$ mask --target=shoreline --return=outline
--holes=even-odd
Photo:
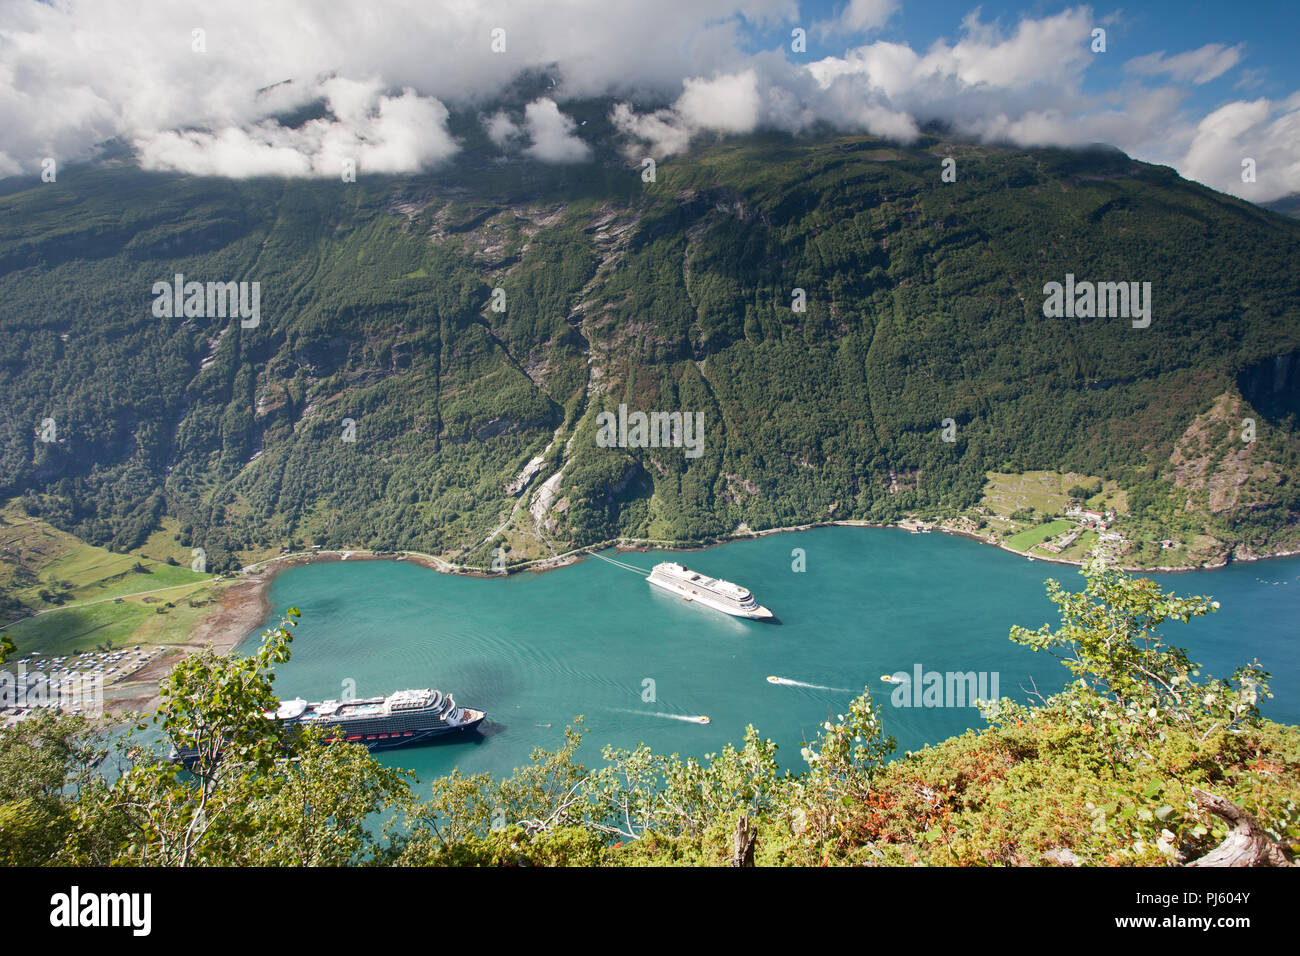
[[[543,573],[576,564],[596,551],[615,550],[620,553],[637,553],[658,549],[676,551],[702,551],[733,542],[832,527],[858,527],[918,533],[898,523],[884,524],[862,520],[842,519],[736,533],[710,541],[686,543],[649,539],[614,539],[546,558],[523,562],[499,573],[456,565],[437,556],[415,551],[375,552],[363,549],[293,552],[247,565],[223,590],[212,613],[203,618],[187,641],[173,646],[175,653],[164,653],[141,670],[115,685],[119,692],[105,699],[105,712],[131,710],[153,711],[159,702],[158,682],[183,656],[208,647],[220,654],[229,654],[264,626],[274,610],[269,597],[271,583],[284,571],[313,564],[352,561],[387,561],[408,562],[441,573],[484,578],[505,577],[522,572]],[[1025,554],[968,530],[935,526],[934,531],[970,539],[1021,558],[1081,568],[1081,561]],[[1214,565],[1152,568],[1122,567],[1130,573],[1176,573],[1221,569],[1233,563],[1300,556],[1300,551],[1228,559]]]
[[[189,645],[211,643],[219,650],[227,652],[244,641],[273,610],[269,600],[269,584],[284,571],[313,564],[349,561],[405,561],[445,574],[484,578],[506,577],[520,573],[544,573],[579,563],[594,552],[613,549],[619,553],[641,553],[656,549],[671,551],[702,551],[729,543],[831,527],[856,527],[918,533],[898,523],[885,524],[861,520],[845,519],[742,532],[702,542],[676,542],[659,539],[611,539],[549,557],[522,562],[499,573],[458,565],[434,555],[413,551],[376,552],[363,549],[326,550],[291,553],[259,561],[241,570],[238,582],[225,590],[218,611],[201,623]],[[1146,567],[1120,565],[1128,573],[1179,573],[1219,570],[1232,564],[1300,556],[1300,550],[1229,558],[1214,564]],[[1027,560],[1082,568],[1081,560],[1025,554],[978,533],[960,529],[935,526],[933,531],[969,539]],[[230,629],[241,627],[241,636],[231,638]]]
[[[828,527],[854,527],[906,531],[910,533],[928,533],[937,532],[965,538],[993,547],[1012,555],[1030,561],[1082,567],[1084,562],[1080,560],[1031,554],[1008,547],[1003,542],[990,540],[987,536],[971,531],[936,525],[927,532],[915,532],[898,522],[888,524],[852,519],[842,519],[732,534],[709,542],[697,543],[641,542],[637,539],[620,539],[591,546],[585,550],[601,550],[608,547],[614,547],[621,551],[645,551],[657,547],[667,550],[696,551],[738,541],[760,538],[768,535],[799,532]],[[1120,565],[1121,570],[1129,573],[1148,574],[1181,573],[1222,569],[1232,564],[1257,562],[1271,559],[1300,556],[1300,549],[1260,555],[1228,557],[1214,564],[1160,566]],[[550,570],[550,568],[525,568],[517,565],[518,570]],[[950,519],[929,519],[937,522]]]

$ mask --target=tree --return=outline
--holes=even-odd
[[[77,797],[95,776],[96,766],[104,754],[99,730],[83,716],[64,715],[53,709],[39,708],[37,712],[0,733],[0,865],[41,865],[50,862],[72,827],[71,811]]]
[[[1101,479],[1094,479],[1085,483],[1076,484],[1068,489],[1067,494],[1070,498],[1083,502],[1099,493],[1102,489],[1103,485]]]
[[[816,745],[806,744],[800,752],[810,769],[806,779],[806,796],[814,825],[823,832],[841,833],[853,808],[869,794],[873,777],[885,764],[886,758],[896,749],[896,739],[884,734],[879,711],[874,705],[869,689],[864,687],[863,693],[852,701],[846,713],[824,723]]]
[[[287,661],[299,611],[291,607],[278,626],[267,630],[257,651],[249,657],[218,655],[211,647],[181,660],[159,687],[162,701],[154,720],[171,750],[171,756],[127,745],[131,764],[111,787],[102,781],[77,803],[75,830],[64,853],[65,861],[79,864],[224,865],[339,865],[354,861],[374,844],[365,824],[366,817],[407,797],[406,772],[381,767],[360,744],[327,743],[325,730],[286,729],[273,715],[280,704],[273,691],[273,665]]]
[[[1010,632],[1011,641],[1055,655],[1079,678],[1078,687],[1088,690],[1090,702],[1112,702],[1126,719],[1151,725],[1168,719],[1184,723],[1210,720],[1215,727],[1233,727],[1245,720],[1258,719],[1258,697],[1267,696],[1269,675],[1253,663],[1237,669],[1231,680],[1196,682],[1199,670],[1182,648],[1167,645],[1158,630],[1168,619],[1183,621],[1217,611],[1219,603],[1203,596],[1179,597],[1166,594],[1159,585],[1147,578],[1133,578],[1103,558],[1095,558],[1079,570],[1087,582],[1083,592],[1066,592],[1055,579],[1046,581],[1048,597],[1060,608],[1061,624],[1055,629],[1047,623],[1034,632],[1016,625]]]
[[[433,782],[431,797],[425,802],[407,804],[408,833],[395,841],[394,854],[402,865],[423,865],[471,862],[485,839],[509,829],[519,836],[528,836],[580,823],[586,810],[583,787],[588,771],[573,759],[584,734],[581,715],[565,731],[565,743],[557,751],[534,750],[529,763],[502,780],[494,780],[488,773],[466,777],[457,770]]]
[[[635,841],[651,833],[672,838],[700,835],[713,821],[737,811],[755,815],[767,814],[784,805],[796,789],[793,777],[779,772],[776,757],[777,746],[750,726],[746,728],[744,747],[738,750],[729,743],[720,754],[705,755],[705,764],[696,759],[657,755],[644,745],[631,750],[608,747],[601,751],[607,765],[592,774],[585,791],[594,813],[587,825],[601,833]]]
[[[410,771],[385,767],[377,762],[362,744],[327,743],[324,728],[308,729],[292,756],[279,757],[268,774],[254,778],[239,796],[244,802],[240,813],[219,823],[209,832],[203,860],[228,865],[277,866],[340,866],[365,862],[379,855],[380,846],[367,822],[373,816],[408,798]]]

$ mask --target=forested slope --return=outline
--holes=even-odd
[[[686,541],[831,517],[891,520],[907,512],[952,512],[978,502],[988,470],[1062,469],[1119,480],[1132,509],[1170,526],[1202,529],[1244,552],[1280,551],[1299,540],[1300,224],[1109,151],[1011,150],[926,139],[905,147],[863,137],[757,137],[710,143],[658,164],[654,183],[608,147],[590,163],[557,167],[497,155],[462,122],[467,147],[457,160],[422,177],[361,176],[358,182],[206,179],[143,172],[123,164],[63,169],[56,183],[4,183],[0,194],[0,493],[92,544],[137,547],[167,514],[177,518],[184,546],[202,547],[216,570],[294,543],[428,551],[483,565],[503,538],[517,557],[624,536]],[[180,273],[188,280],[260,282],[260,322],[252,329],[226,317],[155,318],[152,287]],[[1152,283],[1152,324],[1139,330],[1126,318],[1043,318],[1044,283],[1080,280]],[[706,436],[698,458],[679,448],[603,448],[596,441],[598,411],[628,409],[703,412]],[[1193,430],[1217,405],[1256,420],[1257,440],[1240,443],[1238,420]],[[519,507],[507,488],[536,455]],[[1202,455],[1199,482],[1179,480],[1187,455]],[[1236,494],[1211,500],[1221,470]],[[942,181],[942,159],[956,159],[956,182]],[[43,420],[54,419],[58,440],[41,441]],[[954,443],[941,440],[945,418],[956,424]]]

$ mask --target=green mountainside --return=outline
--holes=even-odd
[[[683,542],[814,521],[956,514],[979,504],[989,474],[1051,469],[1102,478],[1124,491],[1132,518],[1164,534],[1201,535],[1238,556],[1300,548],[1300,224],[1107,149],[1028,151],[955,144],[932,135],[906,147],[860,136],[759,136],[712,142],[658,163],[654,183],[600,138],[607,103],[575,107],[601,144],[590,163],[558,167],[496,154],[468,119],[457,119],[466,147],[455,161],[425,175],[340,181],[226,180],[142,172],[125,164],[64,168],[55,183],[5,181],[0,197],[0,499],[20,497],[25,511],[91,544],[129,551],[174,520],[179,547],[202,547],[214,571],[293,547],[408,549],[485,567],[503,542],[511,563],[621,536]],[[1043,285],[1076,279],[1152,283],[1152,323],[1142,330],[1125,318],[1044,318]],[[600,448],[596,414],[618,409],[702,412],[705,438],[698,458],[679,448]],[[260,282],[260,320],[155,317],[153,286],[181,273],[190,282]],[[941,181],[941,161],[956,159],[956,182]],[[1254,419],[1256,441],[1240,441],[1244,418]],[[806,311],[791,310],[795,289],[805,290]],[[47,418],[58,438],[41,440]]]

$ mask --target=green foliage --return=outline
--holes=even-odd
[[[104,754],[100,733],[86,718],[44,709],[0,732],[0,865],[41,865],[55,856],[72,827],[71,802],[95,779],[95,767]]]
[[[457,770],[433,782],[429,800],[408,803],[405,832],[394,838],[392,855],[401,865],[439,865],[469,862],[485,851],[481,842],[512,826],[531,834],[554,830],[569,825],[582,798],[580,793],[587,771],[573,759],[583,735],[581,716],[565,732],[565,744],[552,753],[536,749],[529,764],[504,780],[496,780],[487,773],[466,777]],[[469,851],[463,849],[468,843],[478,848]]]
[[[872,781],[896,746],[896,741],[883,733],[878,709],[874,706],[869,689],[864,687],[863,693],[852,701],[846,714],[838,715],[836,721],[823,722],[820,746],[806,745],[801,754],[811,768],[805,784],[807,806],[811,811],[813,824],[823,830],[841,830],[846,813],[869,794]]]
[[[1170,597],[1153,580],[1135,579],[1102,559],[1096,559],[1080,570],[1087,582],[1083,592],[1066,592],[1054,579],[1047,582],[1048,597],[1061,609],[1061,626],[1055,630],[1048,624],[1033,632],[1018,626],[1011,630],[1011,641],[1056,655],[1079,679],[1093,710],[1122,712],[1134,721],[1162,727],[1172,721],[1194,724],[1210,720],[1229,731],[1246,721],[1258,721],[1258,699],[1269,696],[1268,674],[1254,664],[1239,668],[1231,679],[1200,683],[1192,679],[1199,673],[1183,649],[1166,645],[1157,629],[1168,620],[1184,621],[1218,610],[1218,602],[1202,597]]]
[[[292,607],[278,626],[267,631],[258,650],[249,657],[221,656],[208,649],[183,658],[159,687],[163,702],[154,720],[181,762],[141,747],[129,747],[130,766],[111,784],[95,780],[71,809],[74,828],[58,859],[81,865],[338,865],[361,861],[377,849],[367,818],[407,798],[407,773],[379,766],[360,744],[327,743],[323,730],[287,732],[271,715],[279,704],[272,690],[273,666],[286,660],[299,612]]]
[[[778,772],[775,743],[762,739],[751,725],[746,730],[744,747],[739,750],[728,744],[720,754],[705,755],[706,765],[695,759],[656,755],[643,745],[631,750],[607,747],[601,752],[606,765],[590,776],[586,792],[590,802],[588,825],[600,833],[634,841],[651,834],[672,839],[699,836],[711,822],[740,811],[758,815],[776,812],[795,787],[793,779]]]
[[[289,660],[289,649],[300,612],[291,606],[278,626],[267,630],[258,649],[249,657],[221,655],[209,648],[181,659],[159,686],[161,701],[154,719],[176,752],[195,754],[189,768],[200,783],[200,794],[207,796],[227,769],[253,773],[266,770],[282,748],[280,729],[272,714],[279,704],[272,687],[274,680],[273,665]]]
[[[223,865],[280,866],[339,866],[366,862],[380,854],[381,848],[373,833],[373,815],[385,812],[407,796],[410,773],[380,766],[362,745],[326,743],[320,727],[308,731],[290,759],[277,759],[268,774],[253,780],[241,792],[239,814],[208,834],[203,861]]]

